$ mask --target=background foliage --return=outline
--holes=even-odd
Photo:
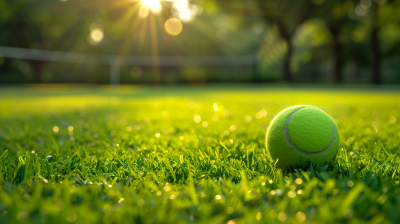
[[[125,83],[177,83],[188,82],[190,70],[199,70],[207,76],[209,82],[259,82],[283,80],[293,82],[399,83],[400,30],[399,0],[322,0],[280,1],[274,0],[260,1],[256,0],[246,1],[193,0],[161,1],[162,11],[157,14],[150,10],[144,18],[142,12],[142,1],[83,1],[73,0],[66,1],[34,0],[5,0],[0,3],[0,26],[3,30],[0,40],[1,46],[101,54],[132,55],[222,55],[251,54],[257,55],[257,68],[245,68],[243,72],[236,74],[234,68],[227,67],[217,68],[187,68],[183,67],[161,68],[142,68],[141,76],[134,74],[129,66],[121,68],[121,80]],[[108,66],[96,66],[10,59],[0,57],[1,74],[0,78],[3,83],[50,82],[72,82],[107,83],[108,79]],[[183,30],[178,36],[172,36],[165,30],[164,23],[170,18],[179,18],[183,23]],[[90,37],[93,27],[100,28],[104,36],[100,42],[91,42]],[[190,15],[182,16],[176,4],[187,5]],[[153,77],[157,72],[161,74],[161,78]]]

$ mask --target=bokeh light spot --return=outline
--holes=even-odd
[[[217,115],[213,115],[212,117],[212,121],[215,122],[216,122],[220,119],[219,118]]]
[[[179,34],[180,33],[181,33],[183,27],[181,21],[179,19],[173,18],[169,18],[165,23],[165,29],[167,33],[174,36]]]
[[[196,123],[200,123],[201,121],[201,116],[197,115],[194,116],[194,120]]]
[[[298,185],[302,184],[303,181],[301,180],[303,179],[297,178],[295,181],[296,184]]]
[[[103,31],[100,29],[97,28],[92,30],[90,35],[91,39],[95,42],[97,42],[97,43],[102,41],[104,36]]]
[[[258,220],[261,220],[262,216],[261,212],[258,212],[256,216],[257,221]]]
[[[282,212],[281,211],[278,215],[278,220],[282,222],[284,222],[287,218],[287,217],[286,213]]]
[[[74,212],[73,212],[66,216],[67,221],[71,222],[75,222],[76,221],[78,217],[76,213]]]
[[[218,104],[216,103],[214,103],[213,106],[214,111],[218,111]]]
[[[306,220],[306,215],[302,212],[298,212],[296,215],[297,220],[300,222],[302,222]]]

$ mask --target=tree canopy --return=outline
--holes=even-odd
[[[160,1],[154,0],[124,1],[89,0],[85,1],[71,0],[52,1],[48,0],[8,0],[0,2],[0,25],[3,31],[0,37],[0,46],[99,54],[156,56],[169,55],[241,55],[252,54],[257,55],[257,81],[284,80],[288,82],[369,82],[377,84],[384,82],[399,82],[400,78],[398,73],[400,65],[396,62],[400,55],[400,0],[301,0],[297,1],[281,0],[252,0],[248,1],[236,0],[229,1],[215,0],[176,0]],[[12,74],[26,80],[26,72],[32,76],[31,81],[42,82],[44,73],[51,68],[46,61],[35,61],[11,60],[0,58],[0,65],[5,72],[3,77]]]

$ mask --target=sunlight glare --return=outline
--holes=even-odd
[[[159,1],[157,0],[141,0],[143,5],[144,6],[148,8],[153,12],[156,13],[160,13],[162,9],[162,7]]]
[[[139,10],[138,14],[140,16],[138,17],[145,18],[149,15],[150,9],[144,6],[142,6]]]
[[[173,7],[175,10],[176,11],[175,16],[179,18],[182,22],[187,23],[192,21],[199,12],[200,11],[198,6],[196,5],[191,5],[189,4],[188,0],[176,0],[173,5]]]
[[[177,0],[174,2],[174,6],[177,10],[182,11],[188,8],[189,2],[186,0]]]

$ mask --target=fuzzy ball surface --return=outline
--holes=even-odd
[[[317,107],[308,105],[296,105],[285,109],[273,118],[268,128],[266,136],[266,147],[273,161],[278,160],[276,166],[283,170],[292,170],[296,168],[306,168],[307,163],[311,162],[314,165],[318,164],[323,165],[329,163],[335,156],[339,147],[339,133],[337,125],[333,118],[325,112]]]

